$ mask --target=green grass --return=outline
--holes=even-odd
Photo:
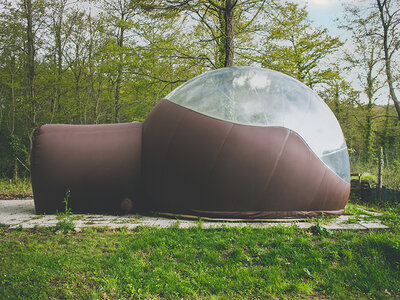
[[[400,203],[392,207],[371,206],[366,209],[383,212],[382,216],[376,217],[389,226],[390,230],[365,232],[354,231],[342,232],[325,232],[323,225],[332,221],[334,217],[326,216],[317,220],[318,226],[309,231],[281,227],[265,229],[243,228],[201,229],[203,220],[199,219],[198,228],[180,229],[176,226],[166,229],[140,228],[131,231],[124,228],[114,231],[104,228],[87,228],[78,233],[72,230],[74,215],[60,213],[56,228],[13,229],[0,225],[0,299],[46,298],[61,299],[89,298],[93,299],[142,298],[194,299],[262,298],[330,298],[341,299],[400,298]],[[21,181],[14,184],[0,180],[0,194],[13,194],[30,193],[29,181]],[[346,208],[346,213],[353,215],[349,222],[354,222],[372,217],[362,210],[366,207],[350,203]]]
[[[33,298],[103,298],[222,298],[268,298],[272,297],[287,298],[395,298],[400,296],[400,240],[396,225],[387,231],[371,232],[334,232],[328,235],[315,234],[292,227],[287,228],[281,227],[265,229],[243,228],[201,229],[200,224],[197,228],[181,229],[175,227],[166,229],[140,228],[133,230],[121,229],[113,231],[102,228],[88,228],[79,233],[71,232],[66,234],[43,228],[11,230],[0,226],[0,299]],[[390,214],[398,215],[398,211],[388,212],[384,218],[393,218]]]
[[[393,160],[383,166],[383,186],[389,189],[400,190],[400,160]],[[378,183],[378,165],[377,161],[373,161],[369,163],[367,163],[353,159],[351,161],[351,173],[362,173],[362,180],[369,180],[374,183]],[[358,179],[358,177],[352,177],[352,179]]]
[[[29,178],[19,179],[16,181],[9,179],[5,178],[1,178],[0,181],[0,199],[7,198],[21,198],[32,197],[32,188],[31,183]]]
[[[362,173],[361,176],[361,180],[364,180],[372,182],[376,184],[378,183],[378,176],[368,173]],[[359,179],[358,176],[351,176],[352,181],[354,179],[358,180]]]

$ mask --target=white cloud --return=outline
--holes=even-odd
[[[311,7],[324,7],[328,6],[335,5],[340,2],[338,1],[340,0],[308,0],[308,5]]]
[[[309,8],[313,9],[314,8],[319,8],[333,6],[338,5],[340,2],[340,0],[291,0],[291,2],[297,3],[301,5],[305,5],[306,4]]]
[[[321,9],[332,7],[339,6],[342,4],[350,4],[363,6],[369,3],[371,1],[367,0],[290,0],[288,1],[302,5],[307,5],[308,8],[313,9]]]

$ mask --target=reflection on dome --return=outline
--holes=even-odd
[[[288,128],[301,136],[315,154],[332,170],[346,182],[350,181],[349,161],[346,143],[340,126],[331,110],[316,93],[300,82],[286,75],[272,70],[250,67],[231,67],[207,72],[190,80],[173,91],[166,98],[171,101],[182,106],[211,117],[244,125],[261,126],[278,126]]]

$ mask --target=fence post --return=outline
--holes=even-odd
[[[383,154],[383,149],[381,146],[379,156],[379,161],[378,178],[378,183],[377,200],[379,202],[381,202],[382,196],[382,175],[384,160],[383,162],[384,157]]]

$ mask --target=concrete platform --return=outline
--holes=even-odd
[[[199,220],[176,219],[172,218],[155,216],[129,215],[119,216],[107,215],[73,214],[71,216],[76,228],[89,227],[107,227],[111,229],[120,227],[133,228],[140,226],[152,226],[162,228],[176,226],[180,228],[186,228],[199,226]],[[50,227],[55,226],[60,219],[58,215],[36,215],[33,200],[0,200],[0,223],[15,228],[20,226],[24,228],[32,228],[36,226]],[[205,228],[238,227],[250,226],[256,228],[266,228],[276,226],[295,226],[302,229],[307,229],[316,224],[309,220],[300,221],[298,220],[293,221],[285,219],[280,220],[269,220],[261,222],[251,222],[247,221],[243,222],[233,221],[202,221],[201,226]],[[371,230],[384,229],[389,228],[377,219],[369,219],[365,221],[361,219],[357,222],[349,221],[352,216],[348,215],[343,215],[334,219],[330,222],[322,225],[326,228],[332,230]],[[365,211],[367,214],[371,212]]]

